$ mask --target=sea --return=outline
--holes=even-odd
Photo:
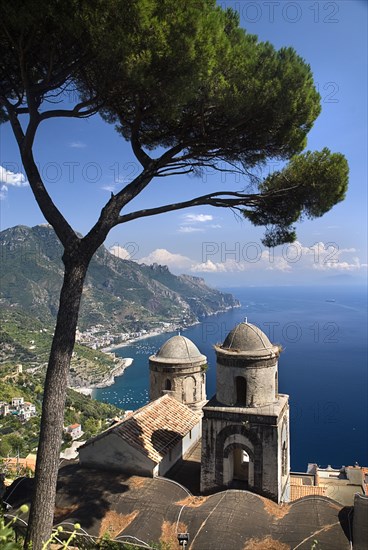
[[[245,320],[260,327],[274,344],[281,344],[283,350],[279,359],[279,392],[289,394],[290,410],[291,465],[292,471],[306,472],[308,463],[316,463],[323,467],[360,464],[368,466],[368,413],[367,292],[365,287],[357,286],[291,287],[265,287],[229,288],[220,290],[232,293],[241,302],[241,307],[208,317],[198,324],[181,331],[181,334],[191,339],[208,359],[207,382],[207,397],[214,395],[216,390],[216,361],[213,345],[224,340],[229,331],[239,323]],[[133,363],[110,387],[94,390],[92,397],[100,401],[110,403],[127,410],[135,410],[148,402],[149,371],[148,366],[148,356],[157,352],[164,342],[179,332],[172,332],[150,337],[115,350],[116,355],[133,358]]]

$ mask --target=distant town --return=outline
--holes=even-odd
[[[76,334],[76,341],[89,347],[94,350],[99,349],[106,350],[107,351],[116,347],[123,346],[140,339],[145,338],[167,332],[173,332],[178,330],[178,322],[161,322],[159,326],[154,328],[131,332],[113,332],[100,323],[83,332],[77,329]],[[184,321],[180,326],[182,327],[186,326]]]

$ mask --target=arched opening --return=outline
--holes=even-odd
[[[232,449],[236,448],[240,448],[247,452],[249,456],[248,477],[248,486],[261,490],[263,486],[263,445],[257,434],[252,430],[247,429],[243,424],[233,424],[225,427],[217,435],[215,447],[215,460],[216,482],[218,486],[227,486],[233,481],[233,456]]]
[[[236,404],[245,406],[246,404],[247,392],[247,385],[246,380],[243,376],[239,376],[235,378],[236,386]]]
[[[196,382],[194,378],[195,377],[189,376],[184,379],[183,388],[183,402],[186,403],[195,403],[196,401]]]
[[[224,483],[229,487],[237,489],[247,489],[254,485],[254,457],[249,454],[243,447],[243,445],[235,443],[230,445],[225,451],[224,456]]]
[[[171,391],[172,387],[171,381],[170,379],[166,379],[165,384],[165,390]]]
[[[234,452],[234,462],[233,481],[240,481],[244,482],[248,484],[249,470],[249,456],[247,452],[240,448],[235,448],[233,452]]]
[[[277,398],[278,394],[278,374],[276,370],[275,375],[275,395]]]

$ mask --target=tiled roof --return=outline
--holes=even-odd
[[[86,529],[88,535],[97,539],[102,532],[109,532],[112,538],[118,536],[118,540],[137,538],[147,542],[163,537],[172,548],[178,548],[176,527],[190,533],[191,550],[215,549],[238,550],[261,548],[311,548],[314,537],[318,539],[318,546],[326,550],[350,550],[350,539],[344,534],[349,532],[349,519],[342,507],[326,498],[316,496],[290,503],[287,507],[280,507],[271,501],[245,490],[229,490],[201,498],[189,497],[185,488],[167,479],[131,476],[110,470],[87,469],[75,464],[66,466],[59,471],[56,502],[55,524],[62,524],[66,533],[70,534],[76,521]],[[30,502],[34,478],[26,478],[7,500],[16,510],[21,504]],[[27,515],[21,515],[22,520],[27,520]]]
[[[324,496],[326,493],[326,488],[324,487],[311,486],[301,485],[296,485],[290,484],[290,500],[293,501],[306,496],[315,495]]]
[[[199,421],[197,416],[186,406],[168,395],[164,395],[134,412],[129,417],[118,423],[96,437],[86,442],[86,446],[101,438],[107,437],[113,433],[144,454],[156,463],[160,463],[163,458]]]
[[[303,476],[292,475],[290,479],[290,500],[293,501],[306,496],[315,495],[324,496],[326,493],[326,489],[325,487],[310,485],[304,485],[304,481]]]

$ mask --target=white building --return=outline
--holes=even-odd
[[[124,420],[119,422],[104,432],[86,442],[79,450],[79,459],[82,466],[86,466],[119,471],[126,473],[149,477],[162,476],[197,442],[200,436],[201,424],[199,416],[193,412],[185,405],[168,395],[164,395],[136,411]]]
[[[13,398],[12,399],[11,404],[13,408],[17,408],[23,405],[24,403],[24,398],[22,397],[15,397]]]
[[[81,424],[77,423],[70,425],[65,429],[66,433],[69,433],[74,440],[82,435],[82,429]]]
[[[8,403],[6,402],[0,402],[0,415],[5,416],[7,416],[9,413],[10,415],[10,407]]]

